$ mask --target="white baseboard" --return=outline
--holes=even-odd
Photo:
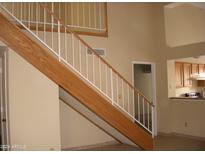
[[[118,141],[114,140],[112,141],[101,143],[95,144],[82,146],[78,147],[66,148],[62,149],[62,151],[76,151],[90,149],[102,146],[104,146],[116,144],[120,144]]]

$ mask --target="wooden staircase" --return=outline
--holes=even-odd
[[[35,38],[25,33],[14,23],[8,20],[8,18],[4,15],[0,13],[0,40],[20,55],[40,71],[47,76],[62,88],[70,94],[90,110],[114,128],[133,142],[137,145],[146,150],[153,150],[153,141],[152,134],[139,125],[139,123],[136,123],[130,118],[123,113],[111,103],[107,98],[103,96],[92,87],[88,84],[79,76],[74,72],[67,67],[56,58],[50,51]]]

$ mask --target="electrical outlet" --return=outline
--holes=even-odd
[[[50,151],[54,151],[55,149],[51,147],[52,148],[49,148]]]

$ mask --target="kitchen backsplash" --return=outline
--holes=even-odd
[[[193,81],[192,86],[193,87],[188,87],[176,88],[176,97],[178,97],[182,96],[186,93],[193,92],[197,92],[202,93],[202,91],[205,91],[205,87],[198,87],[197,85],[197,81]]]

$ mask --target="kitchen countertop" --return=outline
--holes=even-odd
[[[204,101],[205,101],[205,98],[201,97],[196,98],[186,97],[171,97],[168,99],[175,100],[192,100],[201,101],[199,100]]]

